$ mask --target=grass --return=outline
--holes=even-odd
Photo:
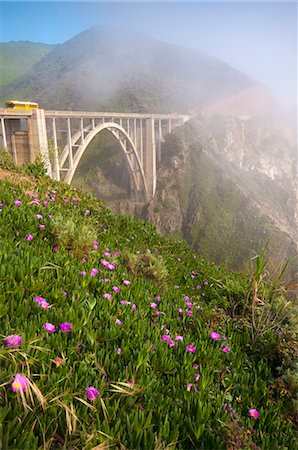
[[[131,217],[116,215],[89,195],[41,176],[28,176],[0,180],[1,203],[0,304],[1,341],[0,346],[0,442],[3,449],[171,449],[291,449],[295,447],[295,353],[297,349],[294,330],[295,312],[293,306],[282,327],[264,329],[255,340],[250,307],[242,314],[252,279],[242,274],[233,274],[191,252],[187,245],[159,235],[153,226]],[[27,376],[28,386],[25,392],[12,392],[11,385],[17,373]],[[4,341],[11,335],[19,335],[23,339],[20,346],[10,347]],[[100,394],[93,400],[86,396],[86,389],[92,385]],[[248,414],[251,408],[259,410],[260,416],[256,421]],[[51,306],[42,308],[35,297],[42,297]],[[59,325],[66,322],[72,325],[70,331],[62,332]],[[45,330],[45,322],[56,326],[54,334]],[[220,333],[220,340],[211,339],[210,332]],[[195,352],[186,351],[189,345],[195,346]],[[228,345],[229,351],[222,351]]]

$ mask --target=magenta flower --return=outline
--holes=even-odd
[[[157,308],[157,304],[153,302],[150,304],[150,308],[155,309]]]
[[[196,373],[195,376],[195,380],[193,381],[198,382],[200,378],[200,374],[198,373]]]
[[[121,354],[122,352],[122,350],[119,346],[117,349],[117,354]]]
[[[109,265],[109,262],[105,260],[103,260],[102,259],[101,264],[106,267]]]
[[[168,345],[169,347],[173,347],[177,345],[176,344],[171,338],[169,339],[168,340]]]
[[[39,225],[39,229],[42,230],[44,230],[46,228],[45,225],[41,224],[43,225]]]
[[[44,323],[43,328],[47,331],[51,333],[54,333],[56,331],[56,327],[53,324],[49,323]]]
[[[80,274],[80,275],[84,277],[86,276],[86,272],[84,271],[82,271],[78,273]]]
[[[18,393],[22,391],[23,392],[25,392],[29,384],[27,377],[21,374],[16,374],[14,380],[11,384],[11,388],[13,392]]]
[[[175,340],[178,341],[183,342],[183,336],[179,335],[176,335]]]
[[[124,279],[123,284],[127,286],[131,285],[131,282],[129,280],[125,280]]]
[[[193,367],[196,371],[199,367],[199,366],[196,362],[193,366]]]
[[[110,270],[114,270],[115,269],[115,265],[114,264],[110,264],[110,262],[107,266],[108,269]]]
[[[187,390],[189,393],[192,388],[193,384],[192,383],[188,383],[187,386]]]
[[[28,241],[32,241],[33,240],[33,236],[31,234],[27,234],[26,236],[26,240]]]
[[[210,334],[210,338],[214,340],[219,340],[220,338],[220,334],[216,332],[211,332]]]
[[[136,309],[136,305],[134,304],[131,306],[131,310],[135,310]]]
[[[52,251],[54,252],[52,253],[57,253],[59,249],[58,246],[54,246]]]
[[[121,326],[122,325],[122,321],[120,319],[116,319],[115,323],[117,324],[115,325]]]
[[[119,292],[120,289],[118,288],[120,287],[114,286],[113,285],[112,290],[115,292]]]
[[[119,257],[119,252],[116,251],[112,254],[117,257],[118,255]]]
[[[41,214],[36,214],[36,218],[40,220],[44,218],[43,217]]]
[[[188,301],[187,300],[186,305],[189,309],[190,308],[193,306],[193,303]]]
[[[49,307],[49,303],[43,298],[39,296],[38,296],[34,298],[36,299],[35,300],[42,308],[43,309],[47,309]]]
[[[72,328],[72,324],[67,322],[64,322],[60,324],[59,327],[61,331],[61,332],[65,333],[66,332],[70,332]]]
[[[226,346],[222,348],[222,352],[226,353],[227,352],[231,349],[230,348],[229,346]]]
[[[196,346],[192,345],[188,345],[186,348],[186,351],[189,352],[194,353],[196,350]]]
[[[14,201],[14,204],[17,206],[21,206],[22,204],[22,202],[18,200]]]
[[[179,312],[178,310],[179,315],[183,315],[183,311],[184,313],[183,309],[179,308]]]
[[[161,337],[162,341],[167,342],[171,339],[169,335],[162,335]]]
[[[94,268],[93,267],[90,273],[90,276],[93,277],[95,276],[99,273],[98,269]]]
[[[255,409],[250,409],[249,412],[250,417],[254,418],[256,420],[260,417],[260,413]]]
[[[90,215],[90,210],[86,209],[88,210],[85,210],[85,215]]]
[[[9,347],[14,348],[20,346],[22,342],[22,337],[19,335],[9,335],[5,340],[5,342]]]
[[[92,386],[89,387],[85,389],[86,395],[89,400],[94,401],[99,394],[99,391],[95,388]]]
[[[187,315],[191,315],[189,316],[193,315],[193,311],[186,309],[185,311]]]
[[[48,202],[47,201],[43,201],[43,206],[47,206],[48,204]]]
[[[112,300],[112,295],[108,293],[104,293],[103,296],[103,298],[105,298],[109,300]]]

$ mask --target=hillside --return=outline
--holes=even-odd
[[[180,131],[167,138],[162,151],[164,159],[158,173],[156,199],[145,209],[129,200],[129,179],[124,158],[116,142],[103,132],[91,143],[80,164],[73,182],[93,192],[117,211],[138,215],[154,221],[161,232],[170,232],[187,239],[194,248],[219,263],[225,263],[234,269],[241,269],[251,254],[264,246],[268,240],[272,242],[272,254],[275,260],[292,255],[297,241],[296,230],[296,169],[297,139],[295,129],[282,115],[277,102],[264,86],[221,61],[199,51],[165,43],[134,33],[126,33],[103,27],[94,27],[56,47],[17,80],[0,89],[0,97],[4,99],[10,97],[36,100],[45,108],[78,110],[156,112],[178,112],[191,114],[194,118],[190,130],[187,124]],[[167,155],[175,153],[179,155],[176,162]],[[181,166],[180,172],[174,167],[175,163]],[[172,182],[178,172],[178,180]]]
[[[0,73],[0,86],[7,85],[23,75],[47,54],[52,51],[55,46],[40,43],[24,42],[8,42],[6,43],[0,43],[0,64],[1,68]]]
[[[0,173],[1,208],[0,305],[1,348],[0,391],[1,420],[0,441],[2,449],[31,450],[41,448],[93,449],[101,444],[100,448],[131,449],[191,449],[294,448],[296,440],[294,428],[294,399],[295,385],[293,360],[296,351],[293,309],[283,301],[277,286],[265,278],[265,266],[255,272],[250,281],[245,276],[232,274],[190,251],[186,245],[160,236],[152,226],[131,217],[115,215],[100,202],[73,188],[39,176],[40,167],[31,165],[20,173],[13,166],[2,163]],[[256,280],[254,293],[264,300],[259,305],[247,293]],[[261,268],[263,260],[261,254],[258,258]]]
[[[258,86],[257,82],[223,62],[216,59],[202,52],[158,41],[136,33],[126,33],[103,27],[95,27],[76,36],[57,47],[25,74],[2,90],[1,97],[31,98],[39,102],[44,108],[104,111],[165,112],[186,112],[192,109],[197,110],[234,95],[250,87]],[[259,102],[255,97],[255,113]],[[272,103],[268,96],[268,102]]]

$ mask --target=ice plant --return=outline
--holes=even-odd
[[[226,346],[222,348],[222,352],[226,353],[227,352],[231,349],[230,348],[229,346]]]
[[[61,357],[56,357],[54,360],[55,365],[56,363],[56,367],[60,367],[64,362],[64,361]]]
[[[125,280],[124,279],[123,284],[127,286],[131,285],[131,282],[129,280]]]
[[[45,225],[41,224],[40,226],[39,224],[39,229],[42,230],[44,230],[46,228]]]
[[[211,332],[210,334],[210,338],[214,340],[219,340],[220,338],[220,334],[216,332]]]
[[[90,273],[90,276],[93,277],[97,275],[99,271],[97,270],[99,269],[93,268],[92,269]]]
[[[14,204],[17,206],[21,206],[22,204],[22,202],[18,200],[14,201]]]
[[[33,236],[31,234],[27,234],[26,236],[26,240],[28,241],[32,241],[33,240]]]
[[[85,389],[86,395],[89,400],[94,401],[99,394],[99,391],[95,388],[92,386],[89,387]]]
[[[44,218],[43,217],[41,214],[36,214],[36,218],[40,220]]]
[[[14,348],[20,346],[22,342],[22,337],[19,335],[9,335],[5,340],[5,342],[9,347]]]
[[[250,417],[251,417],[256,420],[260,417],[260,413],[255,409],[250,409],[249,412]]]
[[[25,375],[20,374],[16,374],[15,377],[14,381],[11,384],[12,391],[16,393],[23,392],[25,392],[29,384],[29,382]]]
[[[186,350],[187,352],[194,353],[196,350],[196,346],[192,345],[187,345]]]
[[[115,323],[117,324],[115,325],[121,326],[122,325],[122,321],[120,319],[116,319]]]
[[[103,296],[103,298],[105,298],[109,300],[112,300],[112,295],[108,293],[104,293]]]
[[[72,328],[72,324],[67,322],[64,322],[60,324],[59,327],[61,331],[61,332],[65,333],[66,332],[70,332]]]
[[[56,331],[56,327],[53,324],[49,323],[44,323],[43,328],[47,331],[53,333]]]
[[[183,342],[183,336],[179,335],[176,335],[175,340],[178,341]]]

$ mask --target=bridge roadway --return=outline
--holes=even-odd
[[[49,175],[55,179],[71,183],[78,165],[88,145],[97,134],[103,130],[108,130],[118,141],[126,157],[131,180],[131,187],[137,199],[147,202],[153,198],[156,188],[156,163],[161,157],[161,144],[166,134],[171,133],[173,129],[189,120],[191,116],[175,114],[160,114],[105,112],[69,111],[45,110],[41,109],[31,110],[18,110],[0,109],[2,145],[10,151],[16,164],[22,164],[34,161],[37,156],[41,154]]]

